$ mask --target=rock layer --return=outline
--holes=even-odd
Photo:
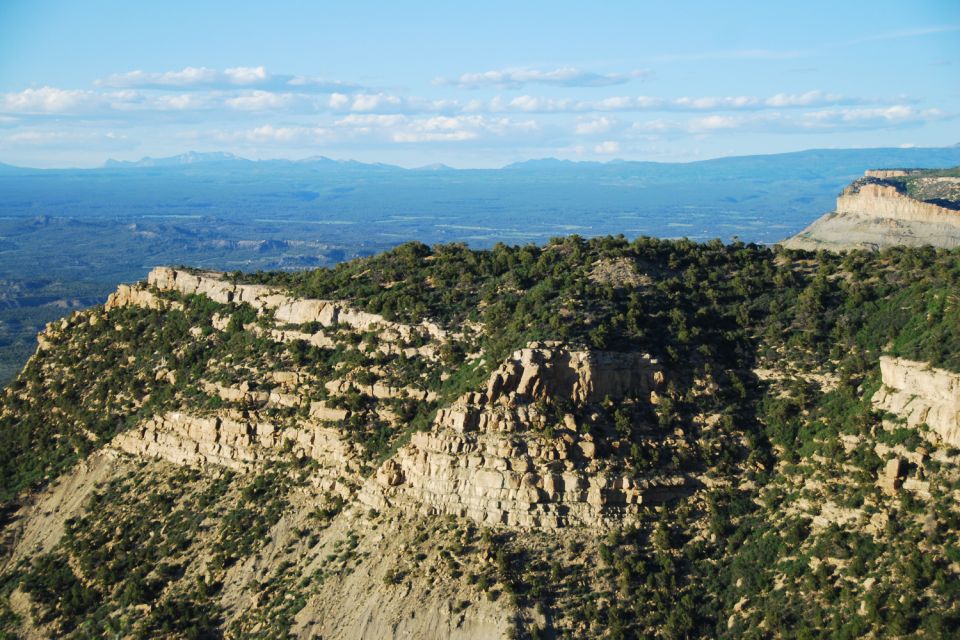
[[[882,183],[883,179],[905,176],[908,172],[901,170],[872,170],[866,172],[865,177],[845,189],[838,198],[835,211],[825,215],[799,233],[782,243],[785,248],[813,250],[843,250],[861,248],[876,249],[896,245],[917,246],[930,245],[947,248],[960,247],[960,211],[915,199],[901,192],[893,185]],[[950,181],[955,179],[947,177],[926,180]]]
[[[261,421],[241,413],[209,416],[197,416],[179,412],[169,412],[146,421],[137,427],[115,437],[112,444],[114,448],[136,456],[163,459],[176,464],[191,465],[213,464],[240,471],[248,471],[256,465],[276,459],[286,445],[296,454],[306,455],[320,462],[321,466],[336,472],[358,470],[357,452],[343,440],[335,429],[306,423],[296,427],[281,428],[268,421]]]
[[[880,363],[883,385],[871,399],[877,409],[895,414],[903,418],[911,428],[925,423],[937,437],[950,446],[960,447],[960,375],[941,369],[933,368],[925,363],[887,356],[881,356]]]
[[[258,310],[272,310],[276,321],[292,324],[318,323],[325,327],[344,324],[361,331],[378,330],[385,334],[393,333],[405,340],[415,333],[425,334],[429,337],[439,339],[445,337],[445,332],[435,323],[424,321],[414,326],[389,321],[379,315],[357,310],[340,301],[313,299],[298,299],[289,296],[277,289],[263,285],[247,284],[234,284],[223,279],[222,274],[215,272],[194,273],[167,267],[157,267],[148,274],[148,284],[160,290],[176,291],[186,295],[196,294],[204,295],[221,304],[236,303],[246,303]]]
[[[532,431],[531,427],[545,422],[535,406],[537,401],[563,399],[581,405],[601,400],[648,395],[663,383],[663,375],[656,361],[643,354],[571,351],[552,345],[535,345],[518,351],[492,374],[484,392],[469,393],[438,413],[431,432],[413,434],[410,443],[384,464],[364,488],[360,498],[373,507],[394,505],[422,512],[468,517],[482,523],[524,527],[553,528],[569,525],[601,526],[630,520],[641,504],[666,500],[689,491],[689,483],[683,475],[662,475],[638,478],[603,471],[597,457],[597,444],[590,435],[577,433],[574,415],[569,415],[560,435],[552,437]]]

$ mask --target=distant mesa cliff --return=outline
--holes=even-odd
[[[960,246],[960,173],[957,169],[941,171],[898,169],[866,170],[865,176],[848,186],[837,199],[836,210],[821,217],[808,227],[782,244],[787,248],[814,250],[844,250],[861,248],[876,249],[897,245],[912,246],[932,245],[937,247],[952,248]]]

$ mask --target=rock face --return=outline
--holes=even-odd
[[[468,517],[482,523],[524,527],[555,528],[570,525],[601,526],[630,519],[640,504],[665,500],[687,492],[687,478],[678,475],[637,478],[602,471],[596,445],[591,435],[577,433],[574,415],[568,415],[558,436],[549,437],[532,431],[530,426],[544,423],[535,406],[537,400],[562,399],[581,405],[607,398],[615,400],[631,395],[648,395],[663,383],[663,375],[655,360],[641,354],[571,351],[552,345],[535,345],[517,352],[491,375],[485,392],[469,393],[438,413],[431,433],[414,433],[409,444],[385,463],[361,493],[361,500],[375,507],[394,505],[425,512]]]
[[[485,399],[488,404],[509,402],[516,397],[532,400],[559,397],[577,404],[597,402],[607,397],[618,399],[632,393],[648,393],[663,382],[663,375],[656,361],[644,354],[584,351],[568,351],[553,342],[518,351],[495,371],[487,385]]]
[[[883,356],[880,360],[883,385],[871,399],[877,409],[896,414],[905,420],[908,426],[914,427],[925,423],[946,444],[953,447],[960,447],[960,375],[945,370],[933,368],[924,363],[898,358]]]
[[[132,430],[120,434],[113,439],[112,447],[136,456],[163,459],[176,464],[191,465],[213,464],[240,471],[249,471],[256,465],[275,459],[288,441],[294,453],[311,457],[333,472],[358,470],[356,453],[349,444],[343,441],[336,429],[305,423],[298,427],[279,428],[270,422],[257,420],[241,413],[200,417],[180,412],[171,412],[150,419]]]
[[[406,339],[415,334],[421,334],[433,339],[442,339],[446,333],[435,323],[424,321],[414,326],[389,321],[379,315],[357,310],[340,301],[293,298],[278,290],[264,285],[234,284],[223,279],[222,274],[215,272],[193,273],[168,267],[157,267],[148,274],[148,284],[162,291],[175,291],[187,295],[195,294],[204,295],[221,304],[236,303],[246,303],[258,310],[272,310],[277,322],[292,324],[318,323],[325,327],[344,324],[361,331],[377,330],[387,337],[391,335]],[[140,294],[125,293],[116,302],[128,301],[132,304],[141,304]],[[146,302],[151,298],[142,298]]]
[[[169,301],[163,300],[154,295],[151,291],[140,287],[121,284],[114,293],[109,295],[105,304],[105,310],[110,310],[126,306],[137,306],[152,309],[158,309],[167,308],[173,306]]]
[[[138,456],[160,458],[178,464],[214,464],[246,472],[289,451],[318,460],[330,483],[344,477],[351,486],[361,486],[359,499],[371,508],[394,506],[412,513],[438,513],[471,518],[477,522],[522,527],[603,526],[630,521],[644,503],[659,502],[692,491],[688,477],[664,472],[635,478],[605,458],[595,438],[580,427],[574,413],[604,402],[655,403],[665,378],[660,363],[646,354],[567,349],[559,343],[534,343],[514,353],[492,373],[483,390],[468,393],[438,411],[431,431],[418,433],[364,482],[358,453],[339,430],[352,413],[312,398],[297,388],[302,381],[296,372],[272,372],[277,388],[201,381],[200,389],[238,408],[203,417],[176,412],[158,416],[115,438],[113,448]],[[148,286],[123,286],[111,298],[110,307],[130,305],[158,308],[179,303],[159,297],[156,291],[174,291],[185,295],[200,294],[222,304],[245,303],[274,317],[276,329],[250,325],[250,330],[282,342],[302,339],[326,348],[335,346],[334,331],[307,333],[287,326],[314,322],[324,327],[346,326],[379,333],[378,346],[413,338],[431,350],[448,335],[429,322],[406,326],[331,300],[297,299],[266,285],[235,285],[218,274],[159,268],[150,273]],[[334,397],[355,391],[377,400],[404,398],[425,403],[440,400],[433,391],[378,382],[360,384],[348,376],[321,381],[327,394]],[[294,426],[281,427],[257,414],[277,407],[302,411]],[[377,409],[382,419],[394,420],[389,407]],[[228,318],[217,316],[214,325],[227,326]]]
[[[785,248],[815,250],[843,250],[861,248],[875,249],[898,245],[915,246],[930,245],[947,248],[960,247],[960,211],[933,203],[915,199],[901,192],[892,184],[884,183],[887,179],[910,175],[906,170],[872,170],[866,172],[865,177],[846,188],[838,198],[835,211],[827,214],[796,235],[782,243]],[[952,185],[955,177],[924,178],[928,184],[932,181]]]
[[[864,175],[867,177],[871,177],[881,179],[886,179],[896,177],[900,177],[908,175],[908,171],[901,169],[878,169],[874,170],[866,170]]]
[[[889,495],[896,495],[897,491],[901,485],[902,464],[900,458],[894,457],[887,461],[886,465],[878,473],[878,485],[883,491]]]

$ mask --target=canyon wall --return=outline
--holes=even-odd
[[[437,513],[469,518],[481,523],[520,527],[607,526],[630,521],[644,504],[661,502],[692,491],[692,480],[683,474],[659,471],[639,475],[626,472],[621,453],[610,457],[605,437],[590,433],[591,407],[613,401],[654,406],[665,385],[665,374],[658,361],[646,354],[570,349],[556,342],[544,342],[516,351],[493,371],[483,389],[470,392],[438,410],[430,431],[412,433],[410,440],[366,478],[357,445],[349,444],[343,430],[351,412],[311,399],[310,384],[322,385],[331,399],[355,391],[379,401],[399,397],[427,403],[440,400],[435,392],[411,387],[395,387],[379,382],[363,385],[344,377],[308,381],[295,371],[271,371],[276,388],[244,383],[234,386],[202,380],[199,388],[234,407],[206,415],[168,411],[115,438],[113,448],[136,456],[162,459],[184,465],[217,465],[241,471],[254,469],[289,452],[319,461],[327,486],[343,477],[337,485],[346,498],[358,486],[361,503],[378,509],[394,507],[414,513]],[[419,333],[433,349],[445,333],[431,324],[401,325],[333,300],[300,300],[264,285],[235,285],[215,274],[160,268],[151,271],[148,285],[123,286],[109,299],[108,308],[131,304],[155,309],[180,304],[157,295],[158,290],[203,295],[221,303],[248,303],[260,312],[271,312],[279,328],[249,327],[279,339],[304,335],[284,325],[315,322],[327,327],[342,324],[400,339]],[[277,422],[267,417],[272,407],[302,409],[301,417]],[[651,448],[685,446],[681,437],[651,434]],[[336,347],[332,331],[321,340],[323,347]],[[214,326],[225,325],[225,318],[214,317]]]
[[[192,466],[215,465],[241,472],[248,472],[288,454],[308,457],[319,462],[314,481],[321,489],[347,496],[349,491],[340,481],[343,476],[358,473],[361,467],[357,447],[345,441],[336,429],[302,421],[295,426],[279,426],[273,422],[245,412],[226,412],[216,415],[194,415],[183,412],[170,412],[151,418],[134,428],[115,436],[111,448],[139,457],[165,460],[175,464]]]

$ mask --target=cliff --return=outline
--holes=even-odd
[[[567,399],[577,406],[607,398],[615,402],[636,395],[648,397],[663,386],[663,371],[647,355],[598,352],[572,352],[555,345],[536,345],[516,352],[491,375],[484,392],[470,392],[439,412],[431,432],[414,434],[411,442],[380,468],[362,499],[373,506],[397,505],[423,512],[468,517],[480,523],[547,529],[573,525],[601,527],[620,526],[632,519],[641,504],[659,503],[692,491],[690,480],[681,474],[653,474],[639,478],[632,474],[603,472],[596,438],[580,432],[575,415],[565,414],[563,424],[546,437],[537,427],[548,423],[542,407],[535,405],[538,400]],[[662,442],[661,446],[679,446],[683,444]]]
[[[925,424],[929,429],[928,438],[947,446],[960,448],[960,374],[931,367],[925,363],[887,356],[882,356],[879,361],[883,385],[872,398],[873,403],[878,409],[893,414],[904,421],[907,426],[915,428]]]
[[[946,248],[960,247],[960,211],[956,176],[929,175],[925,172],[914,170],[869,170],[864,177],[845,189],[837,199],[836,209],[822,217],[801,232],[782,243],[785,248],[813,250],[840,250],[860,248],[877,249],[890,246],[918,246],[929,245]]]

